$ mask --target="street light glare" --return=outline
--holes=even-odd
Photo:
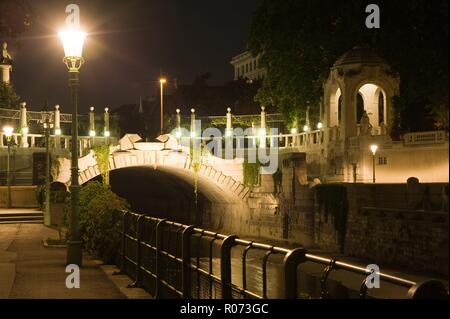
[[[162,84],[164,84],[168,81],[164,78],[160,78],[159,82]]]
[[[3,126],[3,131],[6,137],[11,137],[13,133],[14,128],[10,126],[5,126],[4,128]]]
[[[378,145],[374,144],[370,146],[371,152],[372,150],[373,155],[375,155],[378,148]]]
[[[58,33],[60,37],[63,44],[65,55],[66,57],[70,57],[81,58],[82,56],[82,52],[85,39],[87,35],[86,33],[78,30],[63,30]]]

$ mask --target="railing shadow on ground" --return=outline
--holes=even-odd
[[[233,235],[225,235],[188,225],[127,211],[116,212],[122,223],[120,252],[117,259],[120,272],[129,275],[134,281],[128,287],[142,287],[156,298],[233,299],[255,299],[278,298],[288,299],[305,298],[405,298],[411,299],[430,298],[448,298],[448,291],[441,281],[433,280],[417,282],[379,272],[381,289],[368,289],[365,283],[372,271],[355,265],[307,253],[304,248],[288,249],[240,239]]]

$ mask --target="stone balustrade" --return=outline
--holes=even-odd
[[[414,145],[435,144],[439,144],[444,143],[447,139],[448,141],[448,134],[444,131],[429,131],[427,132],[408,133],[403,135],[403,139],[404,145]]]

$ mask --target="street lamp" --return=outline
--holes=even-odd
[[[159,80],[160,86],[160,109],[161,107],[160,113],[161,111],[160,120],[160,134],[163,134],[163,87],[167,82],[168,81],[164,78],[160,78]]]
[[[50,210],[50,160],[49,141],[51,124],[50,123],[50,115],[45,112],[41,121],[43,125],[45,137],[45,147],[46,151],[45,152],[46,156],[45,165],[45,202],[44,221],[44,225],[49,226],[51,225]],[[47,107],[44,108],[47,110]]]
[[[79,196],[78,165],[78,131],[77,108],[77,98],[79,83],[79,70],[84,61],[82,57],[82,51],[86,33],[79,31],[81,30],[72,29],[58,32],[64,48],[65,56],[63,61],[67,65],[69,73],[69,85],[71,93],[72,115],[72,130],[71,153],[71,184],[70,188],[71,194],[71,210],[69,239],[67,243],[67,264],[71,264],[82,265],[82,245],[79,229]]]
[[[6,126],[2,128],[5,136],[6,136],[7,142],[7,208],[11,208],[11,188],[10,169],[10,153],[11,141],[14,128],[10,126]]]
[[[372,151],[373,167],[373,182],[374,184],[376,180],[375,177],[375,157],[378,147],[378,145],[374,144],[373,143],[370,147],[371,151]]]

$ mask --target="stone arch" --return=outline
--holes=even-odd
[[[210,157],[201,162],[196,173],[194,167],[189,155],[182,152],[167,150],[156,150],[152,151],[134,150],[111,153],[109,162],[110,170],[113,170],[130,167],[146,166],[150,168],[160,170],[176,176],[192,185],[197,177],[199,191],[203,193],[206,197],[223,202],[237,203],[245,201],[250,193],[250,189],[243,184],[240,178],[242,164],[238,161],[228,161],[215,157]],[[81,185],[99,176],[100,172],[94,156],[90,153],[84,157],[79,159],[80,166],[79,181]],[[70,161],[66,158],[61,166],[59,175],[56,181],[63,182],[68,187],[70,184]]]
[[[353,94],[356,100],[358,95],[362,95],[364,109],[367,113],[371,124],[374,129],[378,131],[381,125],[389,122],[387,118],[390,111],[390,104],[387,100],[387,95],[388,96],[385,83],[382,84],[377,81],[364,81],[359,84]],[[358,106],[356,101],[356,119],[359,124],[360,116],[358,116]],[[382,114],[382,121],[380,121],[380,113]],[[380,103],[380,97],[382,97],[382,103]],[[380,107],[383,109],[380,111]]]
[[[331,93],[329,99],[329,109],[327,110],[328,116],[328,122],[330,127],[339,126],[340,126],[341,111],[339,107],[340,103],[341,100],[342,102],[342,92],[340,87],[338,86],[337,85]]]

